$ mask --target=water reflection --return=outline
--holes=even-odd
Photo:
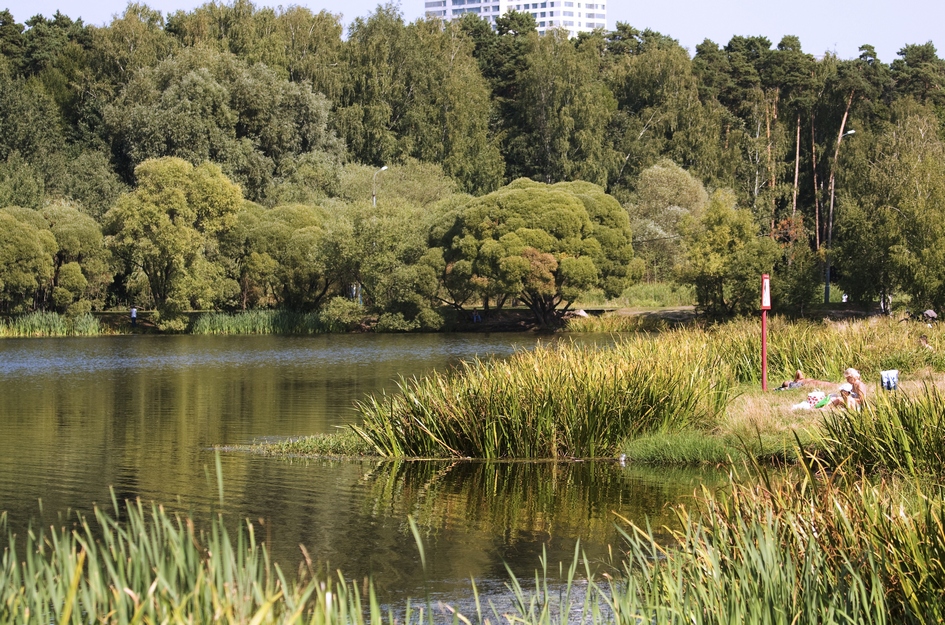
[[[437,335],[419,336],[363,335],[308,337],[136,337],[0,341],[0,509],[8,511],[12,527],[23,530],[32,520],[49,523],[66,509],[88,510],[93,502],[108,503],[112,487],[118,499],[142,498],[205,518],[219,509],[212,446],[249,443],[255,439],[326,432],[357,419],[351,404],[368,393],[392,389],[396,378],[448,367],[464,359],[504,355],[536,345],[534,336]],[[222,511],[232,520],[250,518],[284,569],[293,570],[301,560],[303,544],[319,565],[357,578],[371,574],[388,596],[416,595],[422,581],[417,550],[408,527],[408,515],[418,520],[427,546],[434,591],[448,593],[475,577],[487,585],[505,577],[505,561],[519,574],[530,575],[545,548],[552,562],[570,559],[578,539],[594,562],[604,561],[609,546],[619,542],[614,523],[617,514],[639,520],[648,514],[656,525],[670,521],[664,505],[690,495],[705,475],[637,472],[612,463],[535,464],[513,463],[438,463],[307,460],[284,461],[245,454],[226,454],[221,458],[226,495]],[[606,344],[611,337],[593,337]]]
[[[446,594],[468,590],[470,577],[488,584],[507,579],[506,564],[518,575],[530,579],[544,550],[552,562],[571,561],[577,541],[595,567],[606,565],[611,547],[620,550],[622,542],[616,527],[620,516],[641,522],[648,517],[656,530],[675,522],[667,506],[689,498],[705,479],[720,480],[725,476],[691,472],[666,473],[624,467],[612,462],[560,463],[435,462],[298,460],[286,461],[229,455],[224,462],[244,464],[244,482],[228,484],[227,498],[253,518],[276,558],[289,568],[302,559],[302,544],[324,570],[342,569],[353,580],[371,574],[385,597],[416,596],[424,581],[417,549],[406,519],[413,516],[421,530],[427,554],[431,592]],[[254,492],[262,484],[269,485],[260,492]]]

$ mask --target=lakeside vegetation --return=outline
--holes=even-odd
[[[558,343],[515,354],[507,360],[464,363],[457,368],[399,382],[399,392],[371,397],[358,404],[363,422],[353,427],[367,446],[347,445],[357,453],[396,457],[557,458],[615,457],[622,453],[631,461],[658,464],[720,464],[750,458],[766,462],[797,462],[802,448],[810,450],[823,444],[819,433],[828,412],[791,410],[791,406],[806,399],[807,388],[765,394],[760,391],[761,354],[758,323],[745,319],[707,326],[696,324],[654,331],[645,318],[614,316],[600,320],[580,318],[571,321],[580,328],[623,330],[643,330],[620,335],[612,347],[588,347]],[[768,342],[769,388],[776,388],[800,369],[829,392],[850,365],[860,370],[871,392],[868,411],[886,406],[878,384],[880,371],[898,368],[904,388],[914,389],[923,383],[935,386],[945,369],[945,353],[930,346],[945,345],[945,335],[940,327],[876,317],[857,321],[790,321],[778,317],[771,320]],[[304,438],[260,447],[265,453],[316,454],[327,439]]]
[[[248,311],[237,315],[211,315],[196,324],[204,334],[348,331],[370,317],[382,331],[436,330],[446,325],[445,305],[459,315],[525,303],[539,325],[555,327],[564,309],[590,295],[616,302],[643,280],[689,288],[700,312],[726,316],[756,309],[759,274],[771,273],[775,308],[805,314],[820,297],[825,271],[862,311],[897,294],[914,311],[945,308],[945,66],[932,43],[907,43],[890,64],[866,44],[856,60],[805,53],[798,38],[733,37],[725,46],[706,40],[691,55],[668,35],[623,25],[570,40],[560,32],[539,36],[532,16],[510,11],[492,26],[471,13],[452,23],[423,19],[407,25],[395,5],[380,6],[343,33],[339,17],[296,6],[272,9],[239,0],[164,14],[136,2],[102,28],[59,14],[22,20],[0,10],[0,295],[3,336],[75,336],[106,332],[90,313],[140,306],[159,331],[184,332],[194,310]],[[587,623],[924,623],[945,621],[945,530],[942,374],[945,340],[940,329],[883,319],[819,324],[772,319],[769,367],[773,385],[798,370],[828,382],[853,365],[874,387],[882,368],[902,371],[902,392],[873,393],[861,413],[789,411],[804,390],[761,396],[757,324],[674,327],[671,320],[616,316],[570,322],[574,331],[633,332],[612,350],[557,346],[402,382],[400,393],[365,400],[362,424],[344,436],[279,443],[269,453],[376,453],[394,456],[579,459],[595,455],[666,464],[792,463],[801,475],[776,475],[753,466],[696,505],[677,509],[681,527],[668,544],[647,527],[629,526],[609,580],[593,580],[558,603],[539,572],[533,594],[510,582],[518,606],[509,614],[441,615],[444,622],[564,624],[578,611]],[[435,607],[385,615],[372,592],[303,567],[293,576],[270,562],[250,523],[230,535],[221,519],[200,530],[186,517],[115,503],[113,508],[13,537],[0,512],[0,533],[8,535],[0,566],[0,620],[14,622],[428,623]]]
[[[674,283],[704,311],[723,316],[755,308],[759,274],[770,273],[775,308],[805,314],[819,298],[825,274],[862,310],[900,295],[914,310],[945,309],[945,210],[945,62],[931,43],[904,42],[895,60],[880,60],[868,44],[854,60],[806,53],[797,37],[734,36],[725,45],[706,40],[690,52],[668,35],[625,24],[569,39],[563,30],[542,32],[531,13],[511,11],[488,22],[471,12],[450,23],[428,18],[406,23],[396,4],[381,5],[343,30],[339,16],[297,6],[270,8],[238,0],[163,13],[141,3],[130,4],[106,26],[92,26],[64,14],[19,16],[0,10],[0,117],[7,123],[0,149],[0,314],[53,310],[74,317],[90,311],[149,309],[158,329],[175,332],[185,329],[189,311],[285,311],[320,315],[341,299],[385,329],[428,330],[444,327],[443,306],[462,314],[527,305],[536,324],[553,327],[582,298],[619,302],[633,285]],[[232,332],[237,324],[213,320],[208,331]],[[323,328],[306,321],[291,329],[310,333]],[[276,330],[262,321],[244,326],[255,332]],[[669,301],[665,291],[647,301]]]
[[[0,515],[0,532],[9,535],[0,563],[0,619],[11,622],[205,623],[209,622],[390,624],[399,623],[491,623],[510,620],[528,625],[564,625],[576,612],[590,625],[700,623],[762,622],[775,624],[822,623],[931,623],[944,618],[945,580],[940,566],[945,556],[945,507],[940,484],[924,471],[944,475],[940,455],[937,465],[899,465],[880,472],[842,453],[849,440],[835,440],[839,464],[807,457],[800,472],[776,474],[752,465],[734,472],[726,489],[704,489],[692,503],[676,506],[677,528],[661,528],[659,540],[651,527],[617,519],[626,530],[605,571],[596,575],[577,552],[572,565],[538,562],[533,587],[513,578],[509,582],[510,608],[481,605],[473,582],[474,608],[462,614],[444,602],[418,601],[382,609],[372,585],[314,571],[307,551],[294,575],[271,562],[250,521],[231,534],[218,516],[203,530],[186,517],[136,503],[60,521],[61,527],[33,530],[20,537],[8,533],[6,514]],[[412,518],[409,526],[424,565],[423,539]],[[882,457],[882,443],[866,455]],[[869,446],[870,439],[859,439],[860,447]]]
[[[97,318],[88,313],[73,317],[61,315],[54,312],[36,311],[8,319],[0,319],[0,337],[54,337],[77,336],[96,336],[104,333],[104,329]]]

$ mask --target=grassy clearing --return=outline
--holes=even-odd
[[[84,314],[73,317],[64,316],[54,312],[33,312],[4,320],[0,318],[0,337],[57,337],[80,336],[96,336],[102,334],[103,330],[98,320],[92,314]]]

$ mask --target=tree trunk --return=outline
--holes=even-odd
[[[815,130],[814,117],[811,113],[811,130],[812,152],[812,165],[815,211],[815,248],[819,251],[821,247],[820,222],[820,209],[817,170]]]
[[[795,166],[792,200],[792,221],[796,216],[799,179],[800,152],[801,126],[801,116],[798,112],[796,127],[796,143]]]

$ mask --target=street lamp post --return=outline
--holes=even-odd
[[[828,227],[825,260],[826,264],[825,275],[824,303],[829,305],[830,299],[830,286],[831,264],[830,254],[831,250],[834,207],[835,191],[835,173],[840,145],[843,138],[854,134],[855,130],[851,129],[845,132],[841,129],[835,149],[835,157],[831,168],[830,183],[830,199],[828,219]]]
[[[376,207],[376,185],[377,175],[382,172],[389,168],[385,165],[374,173],[373,177],[372,190],[372,207]]]

